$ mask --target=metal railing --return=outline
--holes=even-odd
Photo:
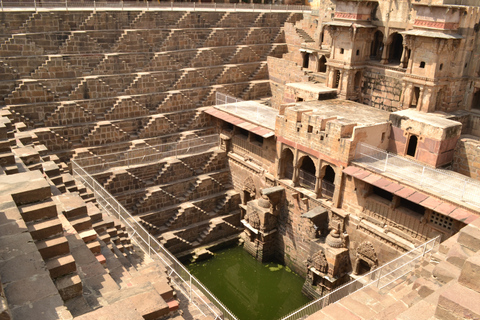
[[[334,290],[330,293],[310,303],[282,318],[282,320],[289,320],[300,319],[308,316],[318,311],[357,291],[372,285],[376,286],[379,290],[388,286],[397,280],[403,277],[412,271],[422,258],[427,254],[437,249],[440,242],[440,235],[435,238],[430,240],[384,265],[367,273],[363,276],[344,285]]]
[[[118,1],[75,0],[73,1],[68,0],[58,1],[33,0],[27,1],[16,1],[0,0],[1,10],[32,10],[39,11],[60,10],[128,10],[145,10],[149,11],[162,10],[181,10],[204,11],[243,11],[266,12],[310,12],[312,7],[303,5],[276,4],[240,3],[214,3],[184,2],[162,1],[126,1],[122,0]]]
[[[334,193],[335,187],[335,185],[334,184],[324,180],[322,180],[321,185],[321,192],[322,196],[332,198]]]
[[[257,160],[262,161],[263,157],[264,157],[263,152],[263,148],[260,146],[256,145],[253,143],[248,141],[248,139],[245,139],[237,136],[233,136],[232,139],[232,148],[233,152],[241,155],[245,155],[246,154],[252,156]]]
[[[175,142],[156,145],[119,152],[76,159],[77,163],[91,174],[101,172],[115,167],[124,166],[143,165],[148,163],[157,162],[168,157],[178,157],[184,155],[191,155],[205,152],[212,148],[220,147],[220,139],[218,134],[211,135]]]
[[[444,196],[449,196],[456,200],[460,200],[478,207],[480,207],[480,182],[450,170],[437,169],[428,167],[414,161],[366,144],[359,143],[356,148],[355,158],[354,162],[381,172],[409,182],[425,189],[429,189]]]
[[[315,176],[301,169],[299,169],[298,172],[298,184],[303,187],[311,190],[315,190],[316,178]]]
[[[237,318],[198,280],[166,249],[161,245],[159,241],[155,238],[112,196],[83,168],[75,161],[75,160],[71,160],[73,177],[77,180],[81,182],[94,193],[97,203],[104,211],[120,220],[126,227],[127,231],[131,238],[151,258],[157,258],[160,263],[166,268],[169,275],[176,286],[200,311],[205,316],[211,316],[215,319],[227,319],[236,320]]]

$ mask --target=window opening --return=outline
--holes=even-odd
[[[392,36],[393,38],[392,42],[390,46],[389,55],[389,62],[392,63],[400,63],[403,51],[403,36],[398,33],[394,33]]]
[[[310,53],[304,52],[303,57],[303,68],[307,68],[309,67],[309,63]]]
[[[313,131],[313,126],[309,125],[308,125],[307,129],[308,133],[312,133]]]
[[[409,139],[407,151],[407,155],[414,157],[415,157],[417,146],[418,141],[418,137],[415,135],[411,135]]]
[[[419,68],[420,67],[421,68],[425,68],[425,63],[426,62],[422,61],[421,60]]]
[[[417,107],[420,93],[420,88],[418,87],[414,87],[412,101],[410,107],[411,108],[415,108]]]
[[[447,217],[441,214],[436,212],[432,212],[430,216],[430,222],[434,224],[435,225],[439,226],[448,230],[452,230],[453,224],[453,219],[449,217]]]
[[[319,58],[318,67],[318,72],[325,73],[326,71],[326,60],[325,56],[322,55],[320,59]]]
[[[401,198],[400,202],[400,206],[408,209],[412,211],[421,215],[424,215],[425,211],[425,208],[422,206],[406,199],[402,198]]]
[[[382,189],[375,186],[374,185],[372,190],[374,195],[376,195],[386,200],[391,201],[393,200],[393,194],[387,191]]]

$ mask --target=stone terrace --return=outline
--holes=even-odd
[[[155,319],[174,316],[178,319],[184,319],[176,311],[180,304],[163,267],[146,257],[132,246],[124,225],[114,218],[107,216],[95,203],[95,199],[86,188],[72,179],[65,164],[56,157],[46,154],[47,150],[32,132],[22,131],[25,127],[22,123],[12,124],[7,117],[0,117],[0,188],[1,192],[0,235],[0,274],[2,309],[2,319],[85,319],[99,318],[109,315],[117,318],[142,319]],[[185,309],[185,316],[189,315],[188,304]],[[3,110],[1,115],[8,115],[8,111]]]
[[[215,92],[221,92],[245,99],[255,99],[270,96],[266,56],[280,57],[287,49],[284,41],[283,22],[299,20],[302,15],[298,13],[242,12],[142,11],[89,11],[57,12],[11,12],[2,14],[1,26],[2,42],[0,47],[2,80],[0,88],[1,104],[11,111],[14,119],[25,123],[28,129],[38,128],[35,133],[48,149],[68,158],[72,149],[162,136],[169,134],[174,136],[173,141],[180,139],[179,132],[202,129],[209,125],[201,108],[214,104]]]

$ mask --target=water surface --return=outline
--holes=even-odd
[[[288,268],[276,263],[261,263],[256,260],[241,247],[237,247],[216,252],[215,258],[188,265],[187,266],[191,273],[195,276],[241,320],[276,320],[310,301],[301,292],[304,279],[294,273]]]

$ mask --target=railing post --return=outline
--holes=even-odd
[[[196,8],[196,4],[194,1],[193,3],[193,10],[194,12]]]
[[[67,13],[68,11],[68,0],[65,0],[65,5]]]
[[[380,281],[381,277],[381,272],[383,268],[380,268],[378,271],[378,275],[377,286],[378,289]]]
[[[465,179],[464,182],[462,193],[461,198],[462,201],[464,199],[464,195],[466,190],[467,179]]]
[[[383,172],[386,172],[387,168],[388,160],[388,152],[386,155],[385,164]]]
[[[37,11],[37,9],[36,0],[34,0],[34,6],[36,13]]]
[[[148,238],[148,242],[149,254],[150,259],[151,257],[151,243],[150,238],[151,240],[151,236],[149,233]]]
[[[236,13],[236,3],[234,3],[234,10]]]
[[[425,170],[425,166],[423,166],[422,169],[422,173],[420,182],[420,186],[424,185],[423,184],[424,174]]]
[[[94,14],[96,11],[96,0],[94,0]]]
[[[189,286],[190,290],[189,295],[190,293],[190,301],[192,301],[192,277],[190,274],[189,280],[190,284]]]
[[[0,0],[2,12],[4,11],[3,4],[3,0]]]
[[[121,1],[122,7],[122,11],[124,11],[124,1],[123,0]]]
[[[171,11],[173,11],[173,1],[171,1]]]

